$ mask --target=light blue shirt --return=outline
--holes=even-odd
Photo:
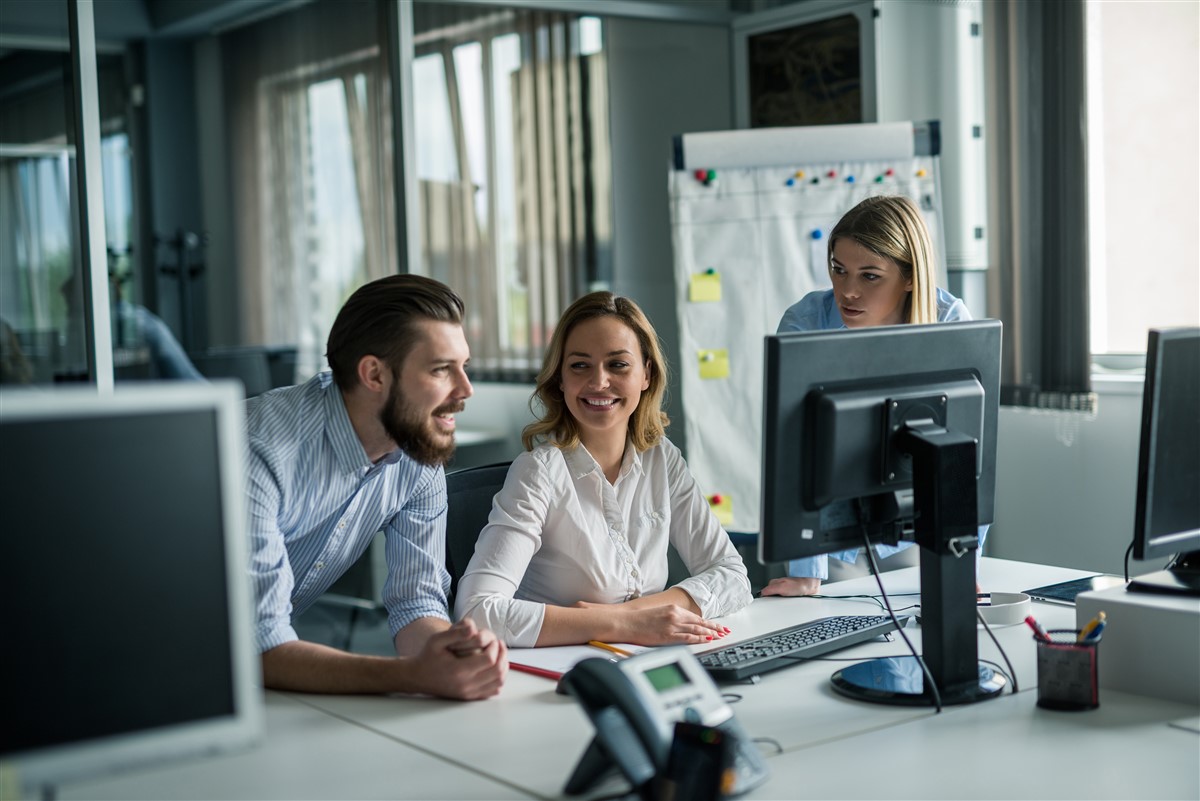
[[[812,291],[785,311],[777,329],[779,333],[797,331],[836,330],[847,328],[837,307],[833,289]],[[936,288],[937,322],[972,320],[970,313],[962,301],[941,288]],[[792,560],[788,564],[788,575],[795,577],[814,577],[824,580],[828,578],[828,563],[826,555]],[[893,546],[881,544],[874,546],[879,559],[894,555],[910,547],[914,544],[906,542]],[[862,549],[852,549],[828,554],[843,561],[853,563]],[[978,529],[981,548],[989,527],[985,525]]]
[[[447,596],[451,579],[445,568],[445,538],[447,499],[444,468],[421,465],[399,450],[372,465],[352,426],[339,391],[329,373],[322,373],[302,385],[274,390],[247,401],[248,464],[247,485],[252,577],[257,605],[256,638],[261,652],[298,638],[291,622],[323,593],[364,553],[378,531],[384,531],[388,577],[382,594],[392,635],[421,617],[449,619]]]

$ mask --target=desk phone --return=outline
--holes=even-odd
[[[733,753],[733,774],[729,794],[744,793],[766,780],[768,773],[763,757],[696,658],[684,647],[668,647],[646,652],[618,661],[587,658],[562,677],[568,692],[578,700],[596,728],[596,734],[564,789],[569,795],[585,792],[614,764],[644,797],[654,797],[653,780],[664,777],[677,721],[719,729],[731,742]]]

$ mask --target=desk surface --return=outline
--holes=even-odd
[[[768,759],[774,777],[752,798],[928,797],[1093,797],[1200,798],[1200,735],[1166,726],[1166,721],[1197,715],[1189,706],[1102,692],[1100,709],[1082,713],[1053,713],[1036,708],[1036,651],[1028,629],[1019,625],[993,629],[1015,669],[1020,692],[976,705],[948,708],[938,716],[928,709],[880,706],[852,701],[833,694],[828,677],[840,662],[820,660],[764,675],[761,682],[723,688],[740,696],[733,708],[752,737],[773,739],[782,750]],[[420,698],[268,694],[268,741],[255,752],[61,788],[63,798],[93,797],[164,798],[378,797],[477,798],[556,797],[592,735],[586,717],[571,699],[555,694],[553,681],[512,671],[500,696],[482,703],[462,703]],[[792,623],[833,614],[864,613],[877,607],[870,601],[826,598],[764,599],[723,621],[739,640]],[[1085,572],[984,558],[980,578],[985,590],[1012,591],[1082,576]],[[1035,603],[1033,612],[1047,628],[1074,626],[1074,607]],[[898,641],[869,643],[834,655],[839,659],[902,654],[905,645]],[[916,567],[884,575],[890,593],[916,592],[919,581]],[[826,595],[876,594],[873,578],[826,585]],[[980,629],[980,658],[1004,664],[994,644]],[[874,752],[889,754],[885,767],[863,770],[863,757]],[[1168,767],[1187,762],[1189,747],[1193,768],[1184,776]],[[897,609],[917,599],[897,596],[892,603]],[[910,639],[920,648],[920,628],[909,628]],[[1132,750],[1155,758],[1129,758]]]

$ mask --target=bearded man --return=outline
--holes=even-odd
[[[363,285],[345,302],[330,331],[326,356],[331,369],[301,385],[274,390],[247,401],[248,466],[247,477],[252,576],[257,604],[256,634],[267,688],[328,693],[417,693],[472,701],[498,694],[508,669],[504,642],[466,620],[451,626],[447,602],[450,579],[445,567],[446,489],[444,467],[454,452],[455,415],[474,391],[465,371],[470,355],[462,327],[464,304],[454,292],[436,280],[414,275],[394,275]],[[355,654],[299,639],[292,622],[360,558],[380,529],[384,532],[388,577],[382,594],[396,651],[395,658]]]

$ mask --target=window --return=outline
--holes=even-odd
[[[609,154],[606,77],[600,20],[558,14],[421,4],[419,10],[413,75],[423,271],[460,291],[467,305],[467,338],[471,344],[473,374],[476,379],[529,380],[540,367],[542,353],[560,313],[576,296],[610,279],[611,166]]]
[[[295,379],[302,380],[325,368],[325,341],[336,314],[349,295],[363,283],[398,271],[395,236],[390,85],[381,34],[381,6],[373,1],[317,2],[223,35],[221,45],[230,126],[235,236],[240,296],[241,345],[296,347]]]
[[[1200,61],[1196,32],[1200,25],[1200,5],[1194,3],[1105,1],[1090,0],[1087,6],[1090,259],[1091,347],[1093,354],[1143,353],[1149,327],[1200,326],[1200,274],[1195,257],[1195,230],[1200,211],[1196,187],[1200,176]]]
[[[222,35],[221,48],[231,126],[231,153],[243,344],[298,346],[297,378],[322,370],[325,337],[340,305],[361,283],[401,270],[437,277],[461,294],[467,305],[466,327],[475,379],[529,380],[540,366],[542,350],[561,311],[580,292],[610,277],[611,203],[606,76],[599,19],[439,3],[414,3],[413,119],[413,159],[420,230],[405,233],[420,242],[420,264],[403,264],[396,249],[395,184],[389,54],[383,35],[387,4],[357,0],[350,2],[317,2]]]

